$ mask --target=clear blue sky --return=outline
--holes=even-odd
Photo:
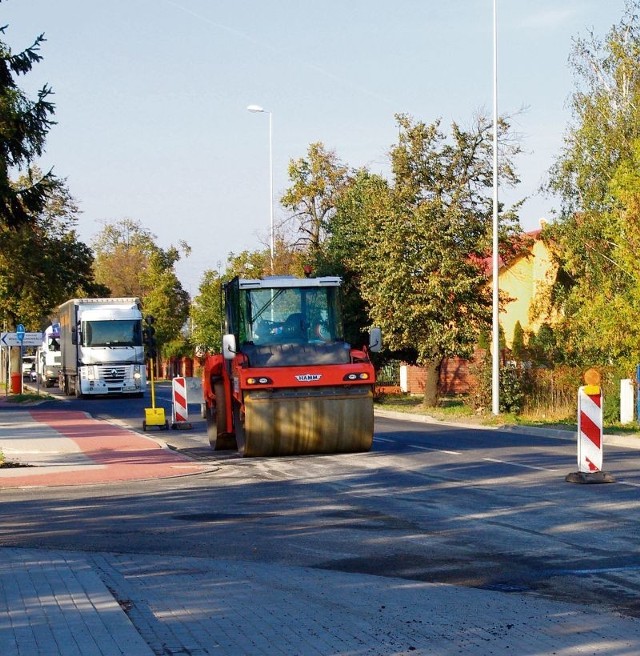
[[[277,0],[1,0],[0,24],[9,24],[4,39],[15,52],[30,44],[37,34],[45,32],[44,59],[20,84],[29,92],[48,82],[55,91],[56,119],[42,164],[66,179],[83,212],[79,227],[80,238],[89,244],[105,222],[134,218],[156,235],[162,248],[184,239],[194,251],[176,267],[185,288],[195,295],[203,272],[226,262],[227,254],[268,244],[269,222],[268,115],[247,113],[248,104],[258,104],[273,113],[274,195],[277,200],[288,186],[288,160],[304,156],[310,143],[321,141],[347,165],[388,172],[387,152],[397,137],[394,114],[403,112],[429,123],[441,117],[446,127],[453,120],[468,126],[477,112],[492,110],[492,0]],[[560,147],[569,116],[567,104],[575,80],[566,63],[573,39],[592,29],[603,37],[622,16],[624,0],[498,0],[499,78],[499,112],[512,114],[526,108],[514,121],[525,151],[517,163],[522,180],[516,197],[530,196],[520,215],[524,229],[536,228],[540,217],[549,215],[554,202],[534,195]],[[276,204],[276,223],[285,215]]]

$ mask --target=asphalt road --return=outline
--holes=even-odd
[[[576,470],[573,440],[377,419],[374,447],[370,453],[282,458],[243,459],[210,451],[202,422],[191,431],[165,431],[157,437],[217,464],[214,473],[186,478],[87,488],[4,492],[1,545],[109,552],[221,557],[231,560],[291,564],[520,593],[542,594],[557,599],[602,604],[631,615],[640,614],[640,555],[636,531],[640,518],[638,450],[611,447],[605,451],[605,465],[618,482],[606,485],[577,485],[564,482],[565,474]],[[68,401],[97,415],[110,415],[139,426],[148,400],[109,400]]]

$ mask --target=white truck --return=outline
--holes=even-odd
[[[61,362],[60,332],[58,323],[54,323],[43,331],[43,338],[42,343],[38,350],[36,358],[36,375],[40,385],[47,387],[51,387],[58,382]]]
[[[142,313],[139,298],[78,298],[69,300],[59,307],[61,362],[58,385],[66,396],[110,395],[121,394],[143,396],[146,386],[146,374],[142,333]]]

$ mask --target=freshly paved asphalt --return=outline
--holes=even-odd
[[[556,602],[529,595],[479,590],[447,585],[263,563],[137,554],[93,553],[16,548],[0,548],[0,652],[1,656],[68,655],[86,656],[199,654],[374,655],[401,654],[516,654],[520,656],[598,654],[626,656],[640,654],[640,621],[586,606]],[[166,448],[150,437],[76,412],[41,411],[4,405],[0,410],[0,448],[9,460],[36,466],[0,470],[0,499],[12,488],[87,484],[194,475],[209,469]]]

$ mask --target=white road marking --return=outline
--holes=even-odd
[[[428,451],[433,451],[447,454],[452,455],[462,455],[462,453],[460,452],[441,449],[425,447],[424,446],[412,445],[415,449],[423,450]]]
[[[484,458],[482,460],[496,463],[509,465],[522,468],[550,472],[555,472],[559,470],[539,467],[517,463],[491,458]]]
[[[408,444],[408,446],[420,450],[431,451],[453,455],[462,455],[461,452],[446,450],[437,448],[433,448],[412,444]],[[392,443],[397,443],[396,440],[382,438],[378,436],[374,437],[375,441],[381,442]]]

